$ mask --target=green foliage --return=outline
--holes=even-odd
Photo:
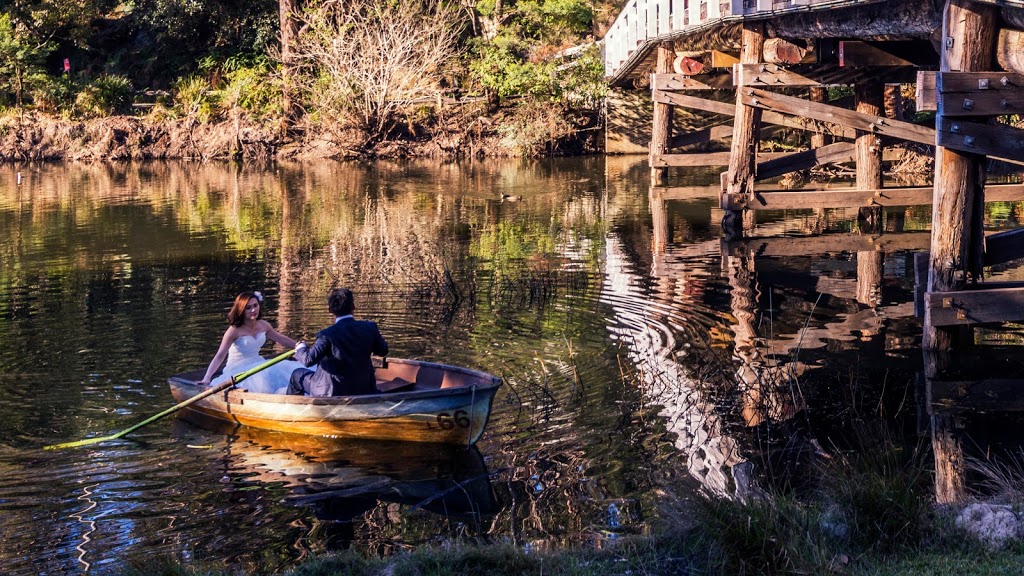
[[[515,3],[515,19],[521,35],[555,44],[560,44],[588,33],[591,29],[594,13],[590,2],[583,0],[526,0]]]
[[[181,116],[194,118],[201,121],[208,121],[213,115],[217,99],[215,94],[206,80],[199,76],[190,76],[179,80],[174,87],[173,94],[174,111]]]
[[[281,92],[278,85],[274,82],[269,65],[235,68],[226,74],[224,86],[217,93],[217,98],[223,110],[232,112],[236,109],[243,110],[256,117],[275,117],[280,115]]]
[[[550,96],[556,92],[554,64],[550,62],[531,63],[526,60],[524,47],[519,40],[508,36],[500,36],[491,43],[479,43],[479,57],[470,64],[470,70],[481,85],[502,99],[517,95]]]
[[[571,105],[589,108],[597,108],[607,93],[608,88],[605,76],[604,61],[598,44],[593,44],[584,51],[577,59],[558,71],[558,79],[559,95],[560,99]]]
[[[0,98],[19,105],[23,103],[23,96],[41,83],[44,76],[43,61],[55,47],[51,42],[37,42],[31,38],[24,27],[19,25],[8,13],[0,14]]]
[[[78,87],[68,74],[55,77],[41,73],[31,75],[28,79],[28,83],[31,87],[30,96],[36,109],[47,112],[70,114],[74,106]]]
[[[75,109],[81,115],[87,117],[96,117],[118,113],[126,111],[132,102],[133,88],[130,80],[122,76],[110,75],[101,75],[84,86],[75,99]]]
[[[123,5],[124,17],[118,19],[114,25],[123,35],[116,43],[109,46],[107,59],[115,64],[122,72],[136,75],[135,82],[153,85],[165,85],[172,78],[197,72],[195,63],[204,59],[214,62],[224,62],[241,54],[265,55],[276,47],[279,27],[278,2],[270,0],[256,0],[249,2],[201,2],[190,0],[134,0]]]

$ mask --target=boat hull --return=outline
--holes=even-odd
[[[358,396],[312,397],[254,393],[239,389],[230,389],[204,398],[183,409],[226,421],[257,428],[310,435],[466,445],[474,445],[485,429],[496,392],[502,381],[491,375],[458,367],[407,360],[391,359],[387,369],[377,371],[378,384],[383,385],[398,376],[409,383],[405,391]],[[168,381],[175,401],[182,402],[208,389],[194,384],[197,372],[170,377]]]

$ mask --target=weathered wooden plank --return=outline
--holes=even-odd
[[[1024,258],[1024,227],[988,235],[985,240],[985,257],[984,262],[986,267]]]
[[[704,98],[655,89],[652,95],[654,102],[668,104],[681,107],[706,111],[729,116],[733,116],[735,112],[735,105],[730,103],[717,101]]]
[[[811,119],[838,124],[846,127],[900,139],[927,144],[935,144],[935,130],[909,123],[856,112],[825,104],[812,102],[799,98],[777,94],[754,88],[740,88],[742,102],[746,105]]]
[[[908,187],[906,188],[893,188],[854,190],[847,189],[843,190],[755,191],[754,199],[747,208],[754,210],[813,209],[830,208],[853,208],[873,206],[902,206],[931,204],[932,187]]]
[[[848,162],[854,159],[854,144],[841,142],[801,152],[793,153],[781,158],[758,164],[756,171],[756,180],[760,181],[782,175],[789,172],[805,169],[820,165],[839,162]]]
[[[777,210],[835,208],[851,208],[869,206],[902,206],[927,205],[932,202],[933,186],[925,187],[906,187],[856,190],[848,188],[820,190],[754,190],[754,200],[746,207],[752,210]],[[1024,184],[1013,184],[995,185],[989,184],[986,188],[985,200],[989,202],[1002,201],[1024,201]]]
[[[712,90],[714,87],[700,80],[692,78],[688,76],[679,74],[651,74],[651,84],[653,90],[667,91],[680,90]]]
[[[723,246],[729,255],[739,255],[755,253],[759,256],[773,257],[802,256],[813,254],[836,253],[850,253],[876,250],[886,252],[923,249],[928,245],[930,234],[925,232],[889,234],[873,236],[856,233],[830,234],[802,237],[748,238],[724,242]]]
[[[1018,164],[1024,164],[1024,130],[1002,125],[991,125],[965,121],[960,119],[941,116],[937,120],[938,137],[936,142],[939,146],[967,153],[980,154]]]
[[[796,73],[775,64],[736,64],[733,68],[733,86],[788,87],[786,86],[826,86],[820,80]]]
[[[667,91],[655,90],[653,94],[654,101],[692,109],[701,110],[729,116],[733,116],[736,108],[733,104]],[[774,112],[765,112],[762,116],[762,123],[815,132],[822,132],[838,138],[852,139],[854,135],[853,129],[835,125],[822,125],[795,118]]]
[[[715,152],[713,153],[665,154],[653,156],[651,162],[651,167],[682,167],[705,166],[724,166],[728,165],[730,152]]]
[[[732,136],[732,128],[731,124],[724,124],[673,136],[669,142],[669,148],[675,148],[727,138]]]
[[[1024,185],[1020,184],[987,184],[985,187],[985,202],[993,202],[1000,201],[1007,202],[1024,201]]]
[[[1024,112],[1024,75],[1000,72],[938,72],[936,82],[938,97],[937,106],[940,114],[952,116],[987,116],[1013,114]]]
[[[727,166],[729,163],[730,152],[716,152],[712,153],[698,153],[664,154],[657,155],[652,158],[651,167],[676,167],[699,166]],[[773,159],[788,155],[790,153],[772,153],[758,152],[757,158]]]
[[[1024,74],[994,71],[990,72],[972,72],[947,71],[943,72],[929,72],[935,79],[935,85],[939,92],[959,93],[964,92],[993,92],[1008,95],[1024,87]]]
[[[930,317],[932,327],[965,326],[990,323],[1018,322],[1024,320],[1024,288],[1014,287],[1012,288],[993,288],[978,290],[944,291],[925,293],[926,318]],[[988,285],[998,285],[994,283]]]
[[[721,186],[717,184],[713,185],[680,187],[656,187],[651,190],[657,190],[658,195],[665,200],[687,200],[709,198],[717,198],[721,192]]]
[[[931,71],[918,71],[915,91],[916,109],[919,112],[937,110],[937,72]]]

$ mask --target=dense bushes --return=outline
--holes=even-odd
[[[593,36],[615,12],[615,5],[587,0],[488,0],[464,2],[437,0],[409,4],[383,0],[332,1],[316,0],[301,3],[293,16],[296,33],[287,51],[277,46],[279,3],[266,0],[249,3],[182,3],[175,0],[140,0],[127,5],[97,0],[27,0],[0,7],[0,109],[28,109],[80,119],[127,113],[148,113],[153,119],[184,118],[202,123],[244,119],[254,125],[300,128],[304,133],[359,134],[364,150],[390,138],[422,133],[414,124],[438,120],[420,113],[424,104],[443,98],[484,97],[492,114],[500,107],[529,103],[514,124],[499,127],[507,149],[530,155],[552,147],[551,142],[573,132],[573,123],[558,119],[572,109],[596,109],[604,93],[603,65]]]

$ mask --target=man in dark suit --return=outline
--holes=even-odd
[[[296,345],[295,359],[307,366],[317,365],[315,370],[300,368],[292,372],[287,394],[318,396],[373,394],[378,393],[370,353],[385,356],[388,352],[388,346],[375,323],[370,321],[356,321],[352,315],[355,308],[352,290],[341,288],[331,291],[328,297],[328,307],[335,319],[333,324],[318,333],[315,343],[309,348],[303,341]]]

